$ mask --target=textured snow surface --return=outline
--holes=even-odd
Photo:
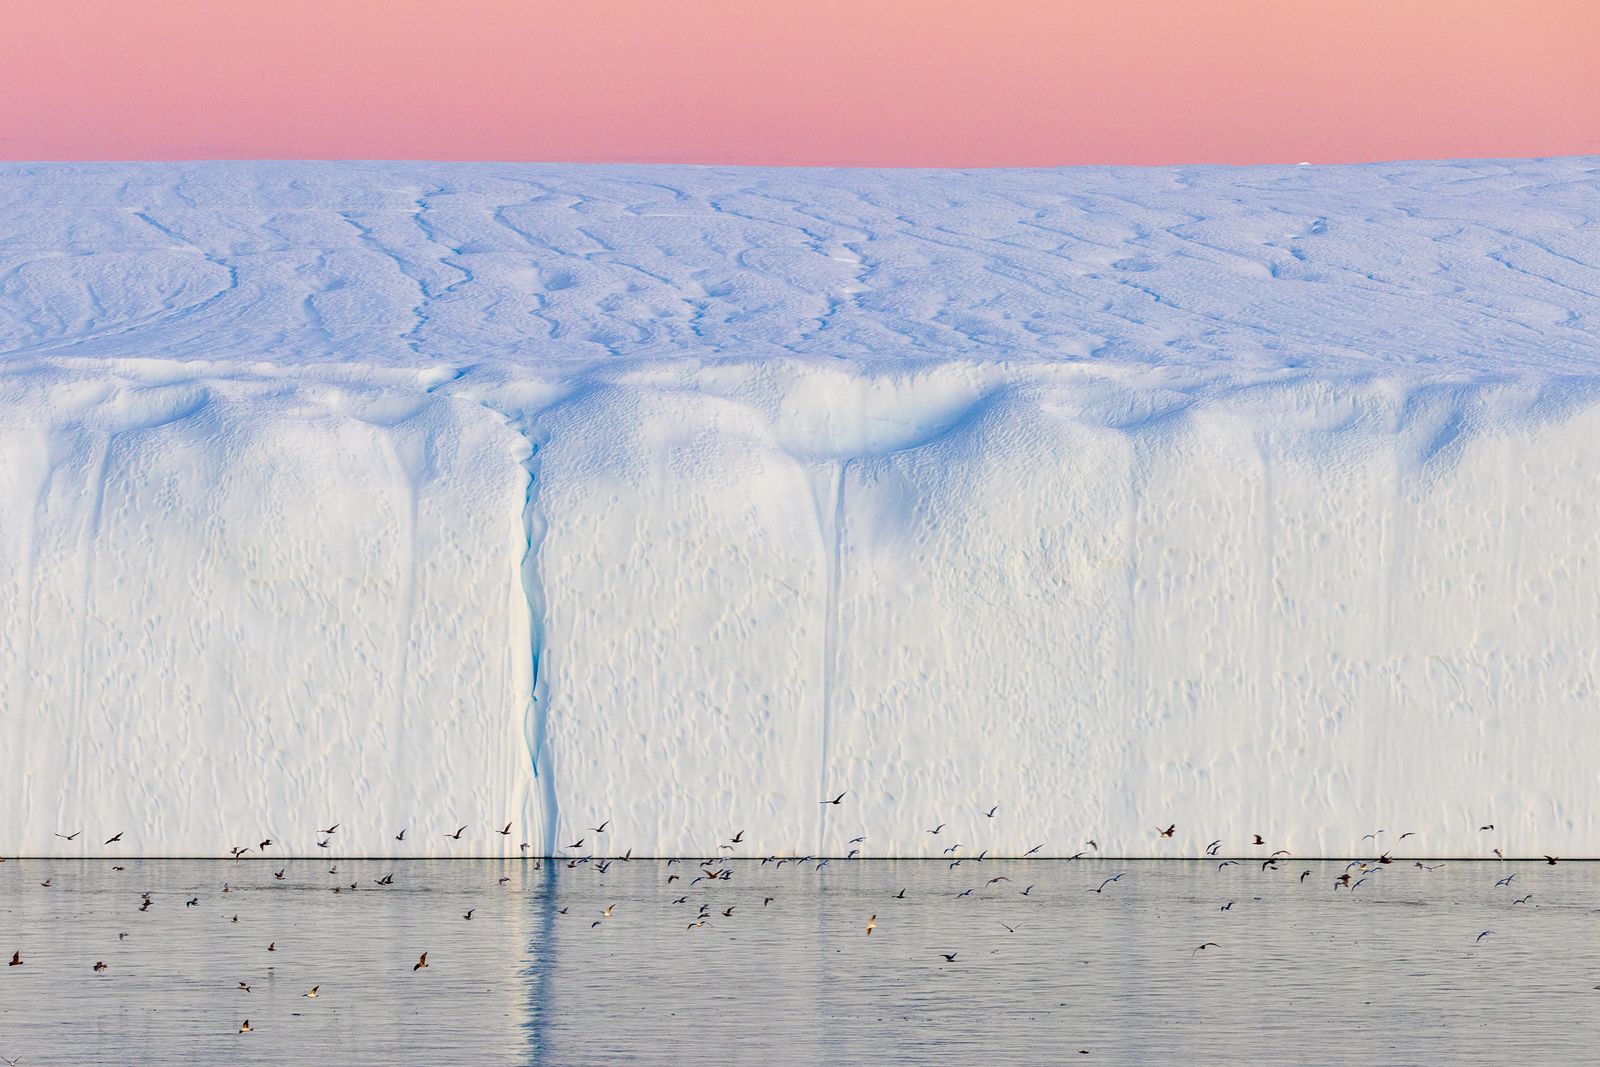
[[[1371,832],[1398,854],[1600,853],[1600,160],[1366,166],[939,172],[411,164],[129,164],[0,166],[0,854],[215,854],[271,836],[276,854],[319,854],[317,828],[340,822],[330,854],[701,854],[744,829],[740,851],[869,855],[1075,853],[1092,837],[1111,855],[1194,855],[1216,837],[1238,852],[1255,832],[1300,855],[1372,853]]]

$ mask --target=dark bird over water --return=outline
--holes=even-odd
[[[831,800],[825,800],[820,803],[824,805],[838,805],[842,802],[843,798],[847,795],[848,791],[844,791]]]

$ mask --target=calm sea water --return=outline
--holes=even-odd
[[[1399,862],[1376,871],[1353,892],[1332,887],[1345,863],[1302,862],[1263,872],[1257,860],[1219,870],[1216,862],[938,862],[728,863],[729,878],[698,882],[695,863],[615,862],[607,868],[511,862],[123,862],[10,861],[0,865],[0,953],[22,952],[23,966],[0,968],[0,1055],[30,1065],[309,1064],[933,1064],[1583,1063],[1600,1061],[1600,864],[1450,863],[1432,872]]]

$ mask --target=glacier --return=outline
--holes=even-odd
[[[317,855],[318,829],[339,822],[333,856],[708,855],[742,829],[739,854],[938,856],[953,841],[997,855],[1193,856],[1215,838],[1246,854],[1253,833],[1300,856],[1372,855],[1371,835],[1397,856],[1600,855],[1600,158],[1362,165],[950,171],[400,163],[5,164],[0,175],[0,855],[212,856],[271,837],[271,855]]]

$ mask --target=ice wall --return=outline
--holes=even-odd
[[[328,855],[707,854],[742,829],[739,853],[865,854],[1024,853],[1198,854],[1215,837],[1243,847],[1256,832],[1299,855],[1370,853],[1375,829],[1403,855],[1599,854],[1600,350],[1594,163],[1570,161],[1373,168],[916,174],[390,166],[20,167],[0,178],[0,534],[0,854],[217,855],[271,836],[276,855],[310,854],[334,822]]]

